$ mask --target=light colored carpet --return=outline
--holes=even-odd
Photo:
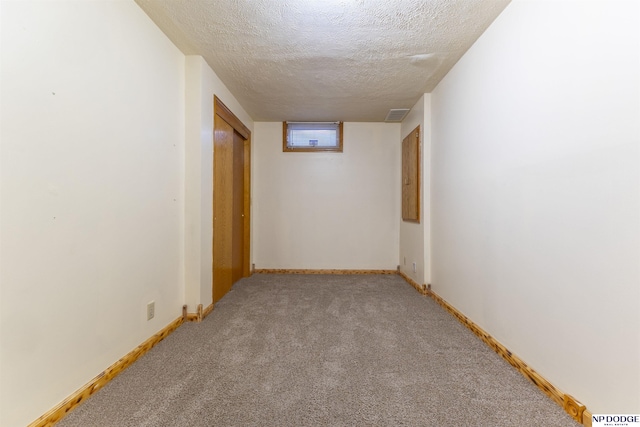
[[[193,426],[453,426],[579,426],[566,413],[458,322],[429,298],[423,297],[397,275],[276,275],[258,274],[238,282],[204,322],[185,324],[59,423],[58,427]]]

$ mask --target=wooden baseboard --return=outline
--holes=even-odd
[[[550,382],[530,367],[520,358],[463,314],[439,296],[428,287],[426,285],[420,286],[418,284],[403,273],[399,272],[400,276],[421,293],[431,297],[441,306],[456,318],[491,348],[497,353],[561,407],[575,420],[589,427],[591,426],[591,413],[587,411],[585,406],[571,396],[562,392]]]
[[[183,316],[185,321],[196,322],[200,322],[206,318],[214,309],[214,304],[212,303],[205,309],[203,309],[203,304],[198,304],[196,313],[188,313],[184,312]],[[186,310],[186,304],[183,309]]]
[[[398,273],[396,270],[378,270],[356,269],[256,269],[253,273],[260,274],[321,274],[344,275],[357,275],[380,274],[385,274],[389,275]]]
[[[84,401],[100,389],[124,370],[179,327],[183,322],[183,317],[180,317],[155,334],[93,379],[58,405],[31,423],[28,427],[47,427],[52,426],[78,405]]]
[[[198,322],[200,321],[198,315],[198,313],[187,313],[185,318],[185,322]]]
[[[413,287],[420,293],[423,295],[427,295],[427,288],[425,285],[421,286],[415,281],[403,272],[402,271],[398,269],[397,274],[398,274],[408,283]]]
[[[213,302],[205,309],[204,310],[202,314],[202,320],[208,316],[214,309],[214,304]]]
[[[591,419],[592,415],[584,406],[569,395],[563,393],[485,331],[432,291],[425,285],[420,286],[404,273],[394,270],[282,270],[254,270],[257,273],[296,274],[398,274],[419,292],[432,298],[440,305],[449,312],[531,381],[557,403],[565,409],[570,416],[587,427],[591,427]],[[214,310],[213,303],[204,309],[200,303],[197,313],[187,313],[186,306],[183,307],[183,316],[175,320],[112,365],[58,405],[31,423],[27,427],[47,427],[52,426],[77,406],[100,389],[124,370],[179,327],[184,321],[201,321]]]

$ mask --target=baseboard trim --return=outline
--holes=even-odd
[[[27,426],[30,427],[47,427],[52,426],[66,415],[77,406],[91,396],[147,352],[179,327],[183,322],[183,317],[179,317],[144,342],[112,365],[66,399],[46,413]]]
[[[399,275],[404,278],[407,282],[422,294],[430,297],[437,303],[455,317],[485,343],[535,385],[561,407],[575,420],[588,427],[591,426],[591,414],[584,405],[571,396],[562,392],[549,381],[543,377],[488,333],[459,311],[425,285],[420,286],[414,281],[403,273],[399,271]]]
[[[204,310],[202,314],[202,320],[204,320],[214,309],[214,304],[213,302],[205,309]]]
[[[255,269],[253,273],[260,274],[321,274],[344,275],[358,275],[381,274],[385,274],[389,275],[398,273],[396,270],[380,270],[358,269]]]
[[[592,426],[592,413],[586,407],[571,396],[562,392],[510,351],[502,344],[447,302],[425,285],[420,285],[400,270],[345,270],[333,269],[329,270],[289,269],[257,269],[254,273],[284,274],[398,274],[421,294],[430,297],[462,323],[484,342],[564,409],[572,418],[588,427]],[[183,305],[183,315],[169,324],[105,370],[52,409],[31,423],[27,427],[47,427],[52,426],[59,421],[77,406],[100,389],[174,331],[186,321],[193,321],[200,322],[213,311],[214,307],[213,303],[205,309],[199,304],[197,313],[187,313],[187,307]]]
[[[417,290],[420,294],[424,295],[428,295],[426,286],[421,286],[415,281],[403,272],[399,270],[396,272],[408,283]]]
[[[183,308],[183,315],[184,321],[195,322],[201,322],[212,312],[214,308],[214,304],[212,303],[205,309],[203,309],[203,304],[198,304],[196,313],[186,313],[186,304]]]

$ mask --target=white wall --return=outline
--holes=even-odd
[[[1,377],[0,426],[21,426],[37,418],[180,315],[184,296],[183,245],[184,199],[184,57],[133,1],[2,2],[1,103],[0,243],[1,329],[0,339]],[[155,319],[146,321],[146,303],[155,299]]]
[[[433,92],[432,177],[433,289],[508,347],[557,386],[584,403],[593,413],[640,413],[640,188],[639,184],[640,106],[640,3],[633,1],[513,1]]]
[[[254,178],[254,261],[257,268],[358,269],[395,269],[398,263],[398,250],[400,211],[400,125],[380,123],[344,123],[344,153],[282,153],[282,123],[255,122],[253,154]]]
[[[430,234],[430,147],[431,125],[430,121],[431,109],[431,94],[424,94],[411,109],[401,124],[401,136],[402,140],[419,125],[420,127],[420,177],[421,181],[420,192],[420,223],[402,221],[400,216],[400,226],[399,263],[401,271],[420,284],[430,283],[430,252],[429,248]],[[414,261],[416,265],[416,272],[412,271]]]
[[[254,122],[201,56],[186,56],[186,150],[185,167],[186,171],[185,186],[185,272],[186,293],[185,299],[189,312],[195,312],[199,303],[206,307],[212,303],[212,236],[213,194],[213,100],[215,95],[252,131]]]

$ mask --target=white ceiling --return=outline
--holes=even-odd
[[[280,121],[285,120],[308,121],[336,120],[349,121],[383,121],[390,108],[411,108],[422,94],[431,91],[463,54],[506,6],[510,0],[135,0],[184,54],[201,54],[255,121]]]

